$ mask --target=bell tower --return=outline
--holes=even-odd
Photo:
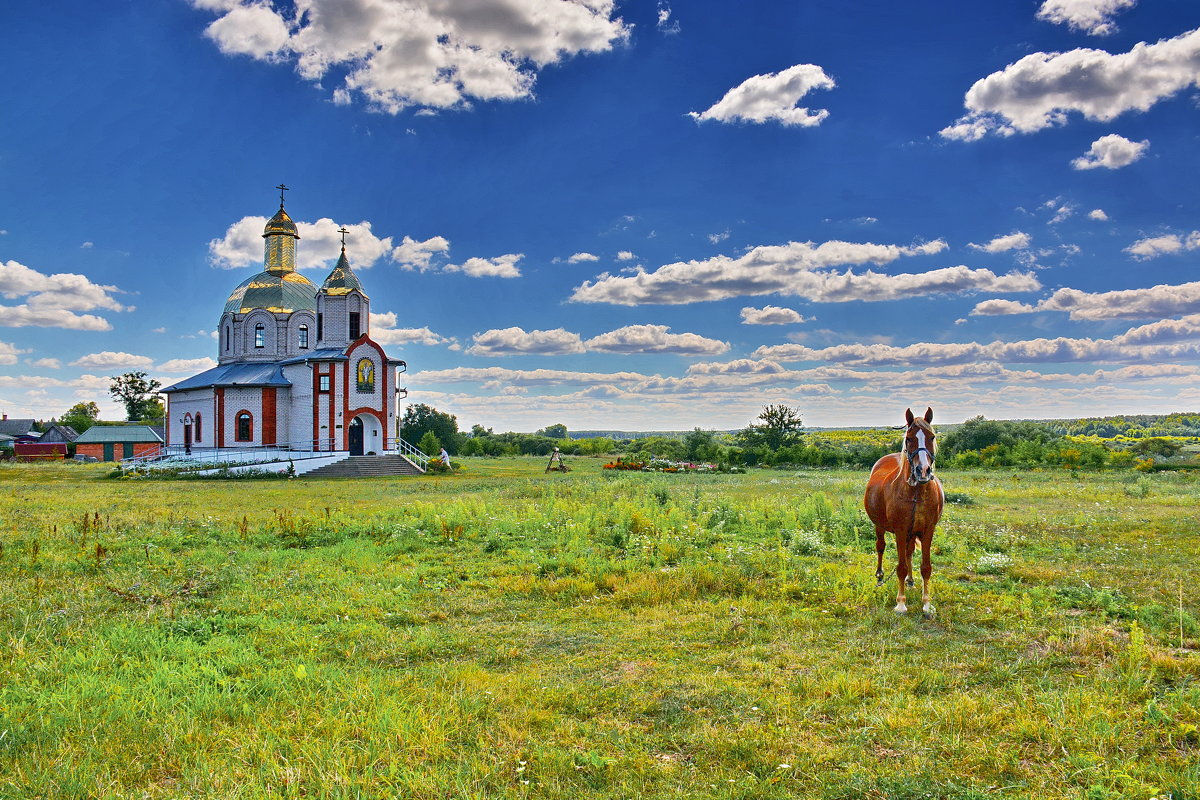
[[[369,299],[362,289],[361,284],[351,267],[346,255],[345,236],[349,231],[343,227],[339,231],[342,235],[342,247],[340,256],[335,266],[318,291],[316,298],[317,324],[317,346],[321,348],[344,348],[369,331]]]

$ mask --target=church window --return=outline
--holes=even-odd
[[[361,334],[360,321],[360,314],[357,312],[349,312],[349,339],[352,341],[358,339]]]
[[[201,441],[202,435],[202,422],[201,415],[197,413],[194,419],[194,438],[197,442]]]
[[[235,440],[241,442],[249,442],[253,440],[253,424],[252,415],[247,411],[242,411],[237,415],[236,420]]]
[[[231,342],[231,338],[230,329],[227,325],[224,330],[224,346],[226,351],[230,350]]]
[[[317,318],[317,339],[319,340],[323,339],[323,315],[318,313]]]
[[[306,350],[309,346],[309,330],[307,325],[301,325],[299,328],[299,347]]]
[[[262,323],[257,323],[255,327],[255,342],[254,346],[257,348],[261,348],[265,347],[265,325]]]
[[[330,391],[330,375],[319,375],[319,391],[326,393]]]

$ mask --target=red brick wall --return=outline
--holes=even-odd
[[[76,454],[94,457],[100,460],[104,459],[104,449],[103,445],[99,443],[89,444],[76,444]]]
[[[262,389],[262,421],[261,441],[263,445],[275,445],[277,436],[276,429],[277,425],[276,394],[277,390],[272,387]]]

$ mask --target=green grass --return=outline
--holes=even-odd
[[[859,508],[865,473],[753,471],[746,475],[603,474],[598,460],[572,459],[572,473],[543,475],[544,459],[467,459],[464,474],[413,479],[192,482],[107,480],[102,466],[0,466],[0,797],[578,798],[670,796],[725,798],[1135,798],[1200,796],[1200,503],[1200,475],[986,471],[941,475],[960,501],[948,506],[933,547],[935,620],[893,615],[895,580],[875,588],[873,531]]]

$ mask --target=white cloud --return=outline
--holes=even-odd
[[[992,299],[978,303],[970,314],[974,316],[992,316],[1029,313],[1039,310],[1034,306],[1020,302],[1003,299]]]
[[[523,256],[523,254],[506,254],[491,259],[478,257],[468,259],[461,265],[448,265],[444,268],[446,272],[462,272],[472,277],[490,277],[513,278],[520,277],[521,273],[516,264]]]
[[[739,257],[717,256],[707,260],[670,263],[653,272],[638,271],[632,275],[615,276],[605,273],[576,287],[570,299],[575,302],[599,302],[626,305],[653,304],[681,304],[776,293],[801,297],[813,302],[881,301],[921,295],[973,291],[1021,292],[1038,290],[1041,285],[1031,273],[1011,273],[999,276],[989,270],[955,266],[917,274],[896,274],[839,272],[830,268],[868,263],[885,264],[904,256],[934,254],[946,249],[946,243],[940,240],[911,247],[833,241],[820,244],[791,242],[785,245],[756,247]]]
[[[690,116],[698,122],[709,120],[724,122],[746,122],[761,123],[776,121],[786,126],[810,127],[819,125],[829,115],[826,109],[811,110],[797,105],[809,91],[816,89],[833,89],[836,84],[818,65],[800,64],[779,72],[753,76],[727,92],[723,98],[704,112],[688,112]]]
[[[769,325],[796,324],[805,322],[806,318],[792,309],[768,305],[762,308],[742,307],[740,314],[742,324],[751,325]]]
[[[167,373],[199,373],[217,366],[217,362],[213,359],[208,357],[190,359],[171,359],[160,364],[156,367],[156,371]]]
[[[729,230],[726,230],[722,232],[708,235],[707,237],[710,242],[715,245],[729,238],[731,234]]]
[[[88,354],[74,361],[69,365],[78,367],[104,369],[123,368],[133,368],[148,369],[153,366],[153,360],[148,357],[122,352],[102,351],[97,353]]]
[[[1088,213],[1088,218],[1097,221],[1108,221],[1109,217],[1105,211],[1101,209],[1094,209]]]
[[[9,365],[16,364],[18,360],[18,356],[32,351],[29,350],[18,349],[16,346],[6,342],[0,341],[0,365]]]
[[[635,254],[630,251],[626,250],[618,251],[616,258],[620,261],[628,261],[633,260],[636,258]]]
[[[1095,35],[1108,35],[1118,30],[1111,19],[1119,12],[1132,7],[1136,4],[1136,0],[1045,0],[1037,14],[1037,18],[1051,23],[1066,24],[1072,29]]]
[[[330,76],[341,83],[333,89],[333,102],[344,104],[361,97],[374,109],[394,114],[411,107],[431,110],[470,107],[472,100],[512,100],[530,96],[539,69],[580,53],[603,52],[626,40],[631,30],[614,13],[614,0],[566,2],[559,0],[517,0],[483,3],[470,0],[298,0],[295,16],[286,16],[260,0],[242,0],[236,4],[193,0],[194,5],[223,14],[205,32],[224,54],[249,56],[262,61],[293,62],[300,77],[318,83]]]
[[[44,357],[45,358],[26,360],[32,366],[51,369],[59,369],[62,367],[62,363],[58,358]],[[2,350],[2,343],[0,343],[0,350]]]
[[[1194,231],[1185,235],[1169,234],[1156,237],[1144,238],[1133,243],[1124,250],[1138,260],[1146,260],[1163,255],[1176,253],[1186,250],[1194,250],[1200,248],[1200,231]]]
[[[226,269],[240,268],[251,264],[262,265],[264,257],[263,231],[268,220],[260,216],[247,216],[229,226],[224,237],[209,241],[210,263],[214,266]],[[328,218],[322,218],[314,222],[296,222],[298,234],[301,238],[296,247],[296,266],[300,269],[312,269],[330,266],[340,253],[341,239],[338,229],[343,226]],[[353,267],[368,268],[391,250],[392,242],[390,237],[381,239],[373,234],[370,222],[364,221],[356,224],[347,224],[347,256]]]
[[[111,330],[112,326],[103,318],[89,314],[77,314],[73,312],[100,309],[119,311],[131,311],[134,307],[121,304],[112,295],[121,291],[117,287],[92,283],[88,278],[80,274],[64,273],[47,275],[14,261],[0,263],[0,296],[9,299],[24,298],[24,302],[14,306],[0,306],[0,326],[13,327],[58,327],[80,330]]]
[[[1154,104],[1200,82],[1200,29],[1152,44],[1138,43],[1127,53],[1114,55],[1100,50],[1082,48],[1062,53],[1034,53],[976,82],[963,99],[968,113],[940,133],[944,138],[972,141],[991,133],[1007,136],[1018,132],[1029,133],[1065,123],[1074,111],[1093,121],[1109,121],[1131,110],[1146,111]]]
[[[90,241],[84,241],[80,246],[81,249],[90,249],[94,248],[94,243]]]
[[[1019,231],[997,237],[987,243],[982,245],[971,243],[968,246],[974,249],[992,253],[996,253],[1019,249],[1026,249],[1030,246],[1031,238],[1028,234]]]
[[[1135,142],[1116,134],[1109,134],[1094,141],[1086,154],[1071,161],[1071,165],[1078,170],[1094,169],[1101,167],[1112,170],[1126,166],[1140,159],[1149,145],[1149,141]]]
[[[526,331],[519,327],[511,327],[506,329],[496,329],[474,334],[472,338],[474,344],[465,351],[470,355],[483,356],[536,355],[558,355],[584,353],[584,347],[579,335],[564,329]]]
[[[599,256],[586,252],[578,252],[567,258],[567,263],[574,264],[584,262],[594,262],[599,260]]]
[[[587,348],[594,351],[625,354],[658,353],[670,353],[682,355],[717,355],[727,352],[730,348],[729,343],[707,338],[693,333],[670,334],[670,327],[663,325],[644,324],[626,326],[594,337],[584,342]]]
[[[395,312],[370,313],[370,334],[372,339],[382,344],[420,344],[429,346],[454,343],[454,340],[437,334],[427,327],[415,328],[397,328],[397,316]]]
[[[442,236],[434,236],[424,241],[417,241],[406,235],[400,244],[394,248],[391,254],[391,259],[403,268],[424,271],[430,268],[433,255],[438,254],[445,254],[449,250],[450,242]]]
[[[669,34],[678,34],[681,29],[678,20],[672,20],[672,10],[665,2],[659,2],[658,7],[657,28],[664,33]]]

